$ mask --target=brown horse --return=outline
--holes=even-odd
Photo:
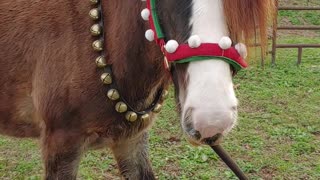
[[[67,0],[44,1],[12,0],[13,1],[0,1],[0,134],[18,137],[41,137],[46,179],[76,179],[77,170],[81,155],[88,147],[104,145],[110,148],[116,158],[122,177],[130,179],[154,179],[147,151],[147,130],[154,118],[154,112],[148,113],[149,117],[133,113],[126,117],[123,113],[129,106],[139,111],[153,107],[153,112],[157,107],[153,103],[158,96],[159,90],[167,87],[170,82],[170,75],[163,65],[163,54],[157,45],[144,40],[145,30],[150,26],[140,18],[140,11],[147,6],[140,0],[102,0],[100,4],[103,10],[100,17],[104,32],[104,45],[99,44],[94,48],[104,48],[108,65],[112,65],[112,77],[122,98],[126,100],[125,104],[120,104],[107,98],[106,86],[100,80],[100,75],[104,72],[93,63],[98,54],[92,50],[91,45],[97,38],[92,37],[89,30],[93,22],[88,16],[89,10],[99,2],[83,0],[79,1]],[[256,27],[260,27],[260,34],[263,45],[266,40],[266,23],[273,6],[273,0],[202,0],[162,0],[155,4],[160,22],[167,40],[174,39],[180,43],[186,43],[191,35],[198,35],[203,43],[216,43],[224,36],[230,36],[234,42],[247,42],[256,34]],[[172,64],[171,70],[175,86],[181,119],[182,128],[190,139],[200,145],[205,138],[209,138],[219,134],[225,134],[236,124],[237,102],[232,85],[232,70],[227,62],[213,59],[182,64]],[[98,66],[103,66],[104,61],[98,62]],[[238,53],[244,54],[241,48]]]

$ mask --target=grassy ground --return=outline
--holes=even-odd
[[[311,25],[309,24],[316,25],[320,25],[320,20],[319,22],[320,17],[320,13],[319,13],[316,11],[281,11],[279,12],[280,18],[280,22],[283,23],[288,23],[294,25]],[[320,5],[320,1],[316,0],[280,0],[280,6],[318,6]]]
[[[249,69],[241,72],[234,80],[238,87],[237,92],[240,103],[239,124],[231,134],[224,141],[223,145],[236,160],[242,168],[251,179],[320,179],[320,53],[320,49],[310,49],[304,50],[303,63],[300,67],[296,67],[297,53],[295,49],[278,50],[277,59],[277,64],[274,68],[268,63],[263,71],[255,62]],[[183,137],[179,124],[179,119],[174,111],[175,105],[172,93],[171,98],[165,103],[164,108],[151,132],[150,149],[151,158],[155,172],[159,179],[236,179],[233,175],[210,149],[206,147],[194,147],[188,144]],[[40,153],[37,142],[30,140],[19,140],[0,136],[0,179],[41,179],[42,167]],[[117,177],[116,166],[111,155],[105,150],[87,152],[81,163],[80,172],[80,179],[113,179]],[[320,34],[315,31],[311,39],[307,33],[305,36],[289,32],[280,36],[279,43],[299,43],[303,42],[320,43]],[[305,24],[320,24],[319,14],[309,15],[316,12],[303,12],[291,22],[292,14],[280,14],[281,21],[294,24],[297,18]],[[291,1],[291,3],[303,3],[303,1]],[[320,2],[315,0],[309,3],[316,3]]]

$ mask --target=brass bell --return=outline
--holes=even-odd
[[[156,105],[153,110],[154,113],[159,113],[161,111],[162,107],[162,105],[160,104],[156,104]]]
[[[105,84],[107,85],[112,84],[112,78],[110,73],[103,73],[101,76],[101,81]]]
[[[128,112],[127,112],[125,116],[128,121],[133,122],[137,120],[138,119],[138,115],[134,112],[130,111]]]
[[[92,18],[90,19],[97,20],[100,18],[100,13],[98,9],[96,8],[92,9],[91,9],[89,13],[89,16]]]
[[[150,117],[150,115],[149,114],[145,114],[141,116],[141,120],[144,121],[149,121]]]
[[[100,1],[98,0],[90,0],[90,3],[94,5],[98,3]]]
[[[161,98],[163,100],[167,99],[167,98],[169,94],[169,93],[167,90],[163,90]]]
[[[95,24],[91,26],[90,31],[93,37],[94,36],[99,36],[101,34],[102,30],[101,26],[99,24]]]
[[[102,51],[103,49],[103,41],[101,40],[97,40],[93,42],[92,45],[93,49],[96,51]]]
[[[121,102],[118,102],[115,106],[115,110],[120,113],[123,113],[127,111],[127,105],[123,102],[119,101]]]
[[[106,67],[107,65],[105,57],[101,56],[97,57],[95,62],[96,62],[97,67],[102,68]]]
[[[107,94],[107,95],[110,100],[114,100],[114,101],[119,99],[120,97],[120,96],[119,92],[115,89],[110,89]]]

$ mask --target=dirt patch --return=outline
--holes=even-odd
[[[320,140],[320,131],[315,131],[317,132],[312,132],[312,133],[316,138],[316,139]]]
[[[289,37],[296,36],[309,38],[320,37],[320,34],[316,32],[312,31],[305,31],[292,30],[288,31],[278,31],[278,37],[282,37],[291,36]]]
[[[266,166],[262,168],[261,168],[260,172],[262,177],[260,178],[267,180],[272,180],[275,176],[277,171],[276,169],[271,167]]]
[[[112,174],[108,173],[110,172],[105,172],[104,178],[105,176],[106,179],[110,179],[111,180],[111,179],[116,180],[120,180],[121,179],[120,176],[116,176]]]
[[[293,36],[308,37],[306,38],[320,37],[320,33],[316,32],[317,31],[305,30],[278,30],[277,34],[279,38],[280,37]],[[292,23],[288,18],[284,17],[284,19],[283,17],[279,23],[279,26],[295,26]],[[304,22],[304,25],[310,25],[308,24],[301,18],[301,22]]]
[[[164,171],[170,173],[171,176],[176,177],[180,177],[181,175],[181,168],[180,170],[179,166],[173,164],[169,164],[164,167]]]

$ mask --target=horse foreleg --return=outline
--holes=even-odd
[[[148,158],[148,137],[147,133],[142,134],[142,135],[119,142],[113,147],[111,148],[116,159],[118,164],[119,169],[123,179],[136,180],[150,180],[155,179],[150,162]]]
[[[45,180],[74,180],[76,179],[78,167],[83,147],[84,142],[84,138],[80,135],[69,130],[60,130],[52,132],[46,132],[43,137],[43,153],[45,164]]]

